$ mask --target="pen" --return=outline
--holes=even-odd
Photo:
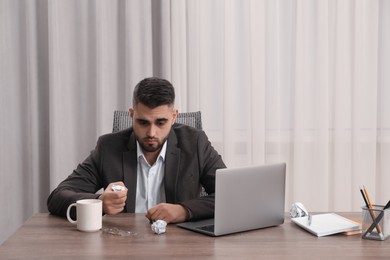
[[[369,208],[369,204],[368,203],[365,195],[362,188],[360,186],[359,188],[365,203],[366,207]]]
[[[377,217],[374,210],[373,209],[371,201],[367,190],[365,186],[363,186],[364,194],[363,198],[365,198],[366,205],[368,209],[373,220],[374,222],[376,218]],[[378,232],[378,233],[382,233],[381,228],[379,224],[378,225],[377,223],[376,228]]]

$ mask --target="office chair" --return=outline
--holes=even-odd
[[[176,123],[184,124],[201,130],[202,128],[201,114],[200,110],[195,112],[186,112],[177,114]],[[128,111],[117,111],[114,111],[113,128],[112,132],[115,133],[130,127],[132,126],[132,120],[130,116],[130,112]],[[200,194],[200,196],[206,196],[207,194],[203,187],[202,188]]]
[[[184,124],[198,129],[202,129],[201,113],[202,112],[199,111],[195,112],[189,112],[179,113],[176,120],[177,123]],[[113,128],[112,132],[115,133],[130,127],[132,126],[132,122],[129,111],[114,111]]]

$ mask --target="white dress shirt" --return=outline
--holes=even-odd
[[[164,185],[164,170],[167,140],[164,144],[160,152],[155,163],[151,166],[147,161],[141,148],[137,140],[137,179],[136,198],[135,213],[146,213],[148,209],[149,209],[160,203],[166,202],[165,192]]]

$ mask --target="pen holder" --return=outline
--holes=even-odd
[[[389,237],[390,233],[390,208],[383,210],[384,206],[377,205],[373,205],[372,208],[368,208],[365,206],[362,207],[362,239],[381,240],[385,240]]]

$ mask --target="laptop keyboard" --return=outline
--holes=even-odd
[[[209,225],[197,227],[197,229],[203,230],[209,232],[214,232],[214,224],[210,225]]]

